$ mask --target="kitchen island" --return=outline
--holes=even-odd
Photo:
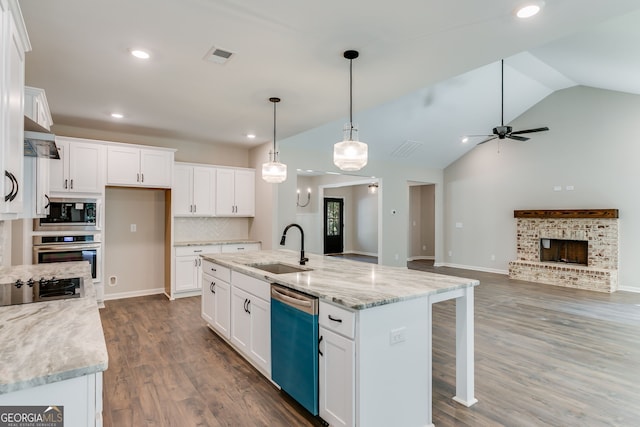
[[[303,266],[298,265],[299,253],[286,250],[274,250],[232,254],[209,254],[203,255],[214,275],[228,268],[230,285],[233,292],[235,274],[242,284],[250,279],[266,283],[276,283],[318,298],[320,302],[319,321],[322,341],[320,367],[320,415],[334,425],[386,426],[390,425],[417,426],[432,425],[432,387],[431,364],[432,304],[449,299],[456,299],[456,401],[466,406],[474,405],[473,290],[480,282],[475,280],[352,261],[310,254],[308,263]],[[260,269],[267,264],[282,264],[302,269],[302,271],[277,274]],[[215,292],[219,282],[214,278],[209,286]],[[234,325],[232,320],[230,341],[233,345]],[[327,363],[329,359],[340,359],[338,363]],[[207,290],[203,282],[203,301]],[[336,329],[331,325],[339,317]],[[263,365],[262,373],[269,374]]]
[[[0,307],[0,406],[64,406],[64,425],[68,427],[102,426],[102,372],[107,369],[108,355],[89,266],[88,262],[65,262],[0,268],[0,284],[14,283],[19,279],[25,282],[30,279],[49,278],[54,276],[58,278],[83,277],[84,297]]]

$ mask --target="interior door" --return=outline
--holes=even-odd
[[[342,253],[344,250],[344,203],[343,199],[333,198],[324,198],[324,254],[333,254]]]

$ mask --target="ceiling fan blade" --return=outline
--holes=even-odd
[[[492,136],[488,138],[476,144],[479,145],[480,145],[497,138],[497,136]]]
[[[530,138],[518,136],[512,134],[505,136],[508,138],[519,141],[528,141]]]
[[[511,132],[511,135],[518,134],[532,133],[536,132],[547,131],[550,129],[547,127],[543,127],[539,128],[536,128],[532,129],[522,130]]]

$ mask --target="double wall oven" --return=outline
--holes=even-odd
[[[99,199],[73,198],[51,198],[48,217],[34,219],[33,230],[33,264],[76,261],[89,261],[93,282],[101,282],[102,249],[100,216],[101,204]]]

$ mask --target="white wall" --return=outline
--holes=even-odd
[[[447,264],[491,271],[507,272],[509,261],[515,259],[516,243],[514,209],[566,209],[617,208],[620,213],[620,257],[619,284],[623,288],[640,290],[640,264],[636,261],[640,255],[640,198],[636,197],[637,186],[640,181],[640,144],[637,139],[640,134],[640,96],[584,87],[576,87],[555,92],[511,123],[515,130],[548,125],[551,131],[531,135],[531,140],[525,143],[515,141],[503,142],[494,141],[477,147],[445,169],[444,175],[445,195],[445,253],[452,252],[445,260]],[[554,191],[554,186],[561,186],[563,191]],[[574,186],[574,191],[567,191],[566,186]],[[456,223],[461,223],[463,228],[456,228]]]

